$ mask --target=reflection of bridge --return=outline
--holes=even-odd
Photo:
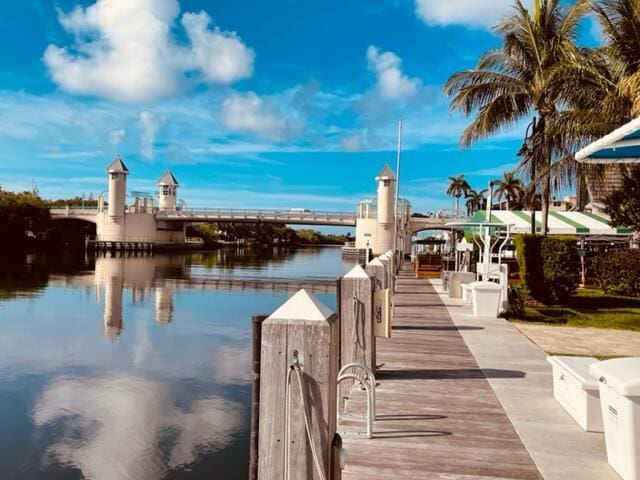
[[[114,340],[124,327],[123,309],[125,289],[131,291],[131,303],[142,301],[150,295],[154,295],[155,319],[159,324],[168,324],[174,319],[174,295],[183,290],[228,291],[257,291],[286,292],[304,289],[310,292],[321,294],[336,294],[336,279],[317,277],[293,279],[261,275],[259,271],[245,276],[229,275],[220,271],[216,276],[191,272],[191,268],[187,263],[187,256],[173,255],[161,256],[140,255],[136,256],[95,257],[95,271],[70,276],[51,274],[50,284],[79,287],[94,287],[97,302],[104,302],[104,333]]]
[[[190,275],[189,280],[184,282],[177,281],[175,285],[180,286],[184,285],[191,289],[234,290],[254,290],[291,291],[295,292],[301,289],[314,293],[336,293],[336,280],[314,280],[275,278],[271,277],[261,278],[198,278]],[[165,285],[172,285],[174,281],[166,280]]]

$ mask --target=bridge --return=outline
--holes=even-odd
[[[308,225],[356,227],[356,214],[347,212],[336,212],[303,210],[303,211],[294,210],[238,209],[205,208],[196,208],[192,209],[183,209],[172,211],[154,210],[155,219],[163,222],[212,223],[236,222],[257,223],[271,223],[295,225]],[[50,212],[53,219],[74,219],[97,223],[98,209],[66,208],[52,208]]]
[[[372,250],[374,254],[380,254],[393,248],[403,251],[411,245],[411,237],[419,231],[445,229],[448,222],[463,220],[441,210],[435,216],[412,215],[410,202],[403,198],[397,198],[395,190],[397,180],[392,170],[386,165],[375,178],[378,187],[376,199],[363,199],[352,212],[315,211],[301,208],[281,209],[187,208],[177,199],[178,181],[170,171],[166,171],[156,184],[158,188],[157,198],[147,195],[135,195],[134,202],[127,204],[126,182],[130,171],[119,156],[107,167],[108,179],[108,198],[98,197],[97,208],[51,208],[51,215],[54,220],[77,220],[96,224],[96,236],[87,240],[87,245],[98,248],[119,249],[171,248],[187,244],[186,225],[196,223],[267,223],[283,225],[356,227],[355,248],[362,252]]]

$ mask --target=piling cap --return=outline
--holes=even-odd
[[[267,320],[276,319],[283,320],[290,319],[316,321],[326,321],[332,316],[334,312],[312,295],[305,290],[301,289],[285,303],[269,316]]]
[[[368,263],[368,265],[375,266],[384,266],[384,265],[379,258],[376,258],[372,260]]]
[[[129,171],[119,155],[118,155],[107,168],[106,171],[109,173],[124,173],[125,175],[129,174]]]
[[[376,178],[376,181],[385,180],[396,180],[395,174],[394,173],[388,165],[385,165],[383,169],[381,171]]]
[[[167,170],[160,178],[157,182],[157,186],[179,186],[179,183],[175,177],[170,170]]]
[[[369,278],[369,276],[364,269],[360,265],[356,265],[353,269],[348,272],[343,278]]]

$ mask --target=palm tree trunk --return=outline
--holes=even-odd
[[[550,186],[551,180],[548,174],[544,181],[542,195],[542,235],[548,235],[548,222],[550,199]]]
[[[535,181],[535,175],[536,171],[534,162],[530,159],[531,165],[531,175],[532,189],[530,201],[531,203],[531,234],[534,235],[536,234],[536,230],[535,211],[536,207],[535,196],[536,198],[535,192],[536,188]]]

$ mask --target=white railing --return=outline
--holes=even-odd
[[[161,220],[184,219],[233,220],[266,220],[287,222],[328,223],[335,223],[347,225],[355,225],[356,217],[355,213],[320,211],[265,210],[257,209],[240,209],[199,208],[195,209],[186,209],[174,211],[158,211],[155,217]]]
[[[50,208],[50,213],[53,215],[67,215],[65,216],[74,215],[94,215],[98,213],[98,207],[88,207],[84,208],[80,207],[63,207],[61,208]]]

